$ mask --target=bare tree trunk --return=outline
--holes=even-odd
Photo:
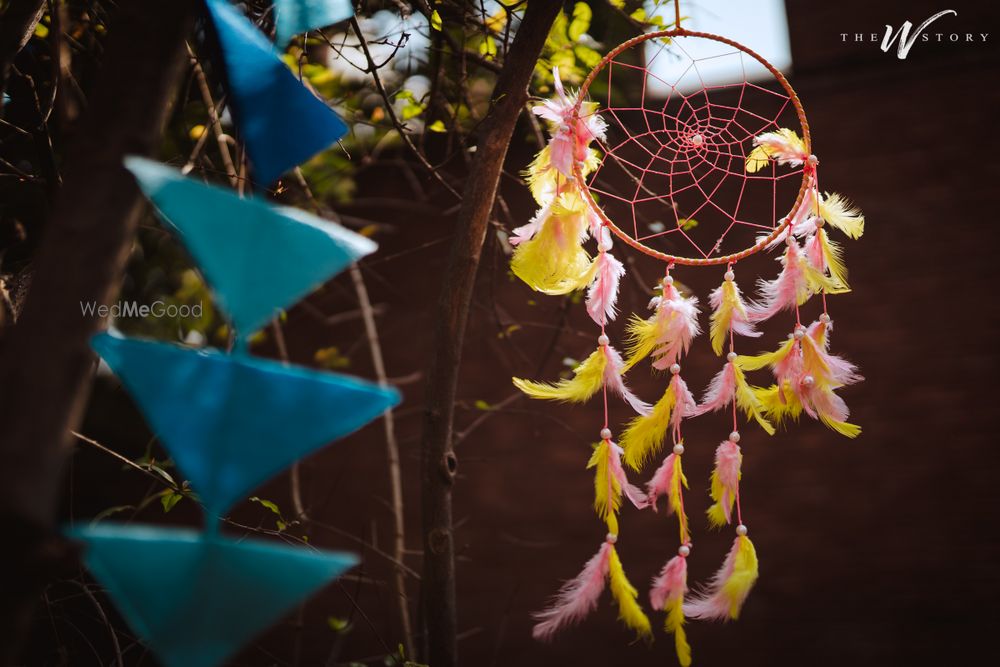
[[[527,100],[527,88],[535,65],[561,3],[554,0],[541,0],[529,3],[492,94],[493,107],[479,129],[476,153],[465,184],[448,266],[436,314],[435,340],[428,375],[424,428],[422,438],[422,496],[424,555],[425,559],[422,596],[427,634],[427,661],[434,667],[454,667],[458,664],[455,565],[451,497],[457,466],[452,444],[454,407],[461,353],[474,283],[503,164],[518,116]]]
[[[68,433],[80,422],[95,361],[87,342],[103,323],[99,318],[82,314],[81,302],[108,303],[117,291],[143,202],[136,187],[121,161],[128,154],[150,154],[157,143],[185,57],[184,44],[197,7],[194,0],[123,0],[112,24],[103,65],[82,125],[67,155],[64,184],[58,195],[37,254],[34,276],[20,317],[0,343],[0,525],[4,525],[8,542],[0,552],[0,664],[12,661],[36,600],[66,551],[54,528],[63,462],[69,450]]]

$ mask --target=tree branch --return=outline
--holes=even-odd
[[[451,497],[457,465],[452,443],[454,408],[461,353],[475,279],[504,161],[517,119],[528,97],[527,90],[535,65],[561,3],[550,1],[529,3],[492,95],[492,108],[478,129],[477,149],[465,185],[447,271],[437,307],[434,347],[429,367],[424,426],[421,445],[423,534],[425,559],[423,600],[427,642],[426,661],[436,667],[454,667],[457,663],[457,627],[454,546]]]
[[[78,133],[67,154],[64,184],[56,199],[36,258],[34,278],[17,324],[7,332],[0,349],[0,387],[5,387],[0,407],[0,516],[11,540],[0,556],[0,664],[10,662],[41,590],[66,553],[54,525],[63,462],[69,450],[68,432],[81,420],[95,362],[87,341],[102,325],[102,319],[81,313],[81,303],[107,304],[117,290],[142,207],[141,195],[121,161],[128,154],[152,154],[184,61],[184,39],[191,26],[196,6],[195,0],[119,1],[118,15],[111,28],[104,62]]]

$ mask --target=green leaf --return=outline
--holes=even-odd
[[[185,496],[172,490],[166,490],[160,495],[160,500],[164,513],[170,512],[177,503]]]
[[[441,133],[446,132],[446,128],[442,120],[438,120],[434,121],[431,125],[427,126],[427,130]]]
[[[473,403],[477,410],[488,411],[492,409],[492,407],[486,400],[478,399]]]
[[[430,24],[433,29],[437,31],[442,31],[442,20],[438,11],[433,9],[430,19]]]
[[[592,11],[588,4],[584,2],[577,2],[574,7],[572,15],[572,20],[569,25],[567,32],[569,39],[573,42],[578,41],[583,34],[587,32],[590,26],[592,18]]]
[[[695,228],[699,224],[697,220],[692,218],[683,218],[678,221],[678,226],[685,231]]]
[[[136,509],[134,505],[120,505],[107,508],[96,515],[91,521],[91,525],[96,524],[104,519],[116,514],[127,511]]]
[[[601,55],[595,50],[578,43],[573,49],[574,53],[579,61],[589,68],[595,67],[601,61]]]
[[[272,501],[254,496],[248,499],[252,502],[256,502],[280,517],[281,517],[281,512],[279,507]]]
[[[348,619],[346,619],[334,616],[327,617],[327,625],[335,632],[342,633],[348,631],[350,627],[350,623]]]

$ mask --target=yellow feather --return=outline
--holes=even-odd
[[[551,164],[551,147],[547,144],[535,157],[523,173],[532,195],[536,202],[543,205],[549,202],[556,190],[560,174]]]
[[[601,388],[606,365],[607,357],[599,347],[573,371],[574,377],[570,379],[563,379],[556,383],[535,382],[519,378],[513,378],[513,384],[531,398],[557,401],[581,403],[586,401],[590,398]]]
[[[761,404],[754,391],[747,382],[743,371],[738,364],[734,364],[735,386],[735,399],[738,407],[744,411],[748,418],[752,418],[756,420],[761,427],[771,436],[775,433],[774,427],[767,420],[764,416]]]
[[[801,292],[798,296],[798,305],[802,305],[814,294],[825,292],[829,294],[839,293],[847,290],[842,289],[841,284],[817,269],[803,256],[802,261],[802,265],[808,289]]]
[[[725,525],[730,522],[727,518],[727,508],[731,515],[732,508],[735,502],[735,494],[730,494],[728,501],[728,508],[725,507],[722,501],[724,494],[726,490],[719,477],[717,469],[713,468],[711,476],[711,486],[710,495],[715,502],[706,512],[711,526],[717,528]],[[737,480],[742,479],[742,471],[740,470],[737,475]],[[739,458],[742,459],[742,453]]]
[[[654,316],[648,319],[643,319],[633,314],[627,324],[625,346],[627,357],[624,364],[624,370],[627,370],[646,357],[655,349],[659,333],[658,318]]]
[[[653,407],[650,414],[633,418],[621,435],[620,444],[624,451],[623,459],[625,463],[635,470],[640,470],[643,464],[661,448],[669,426],[670,419],[676,399],[671,384],[667,389],[662,397]]]
[[[745,317],[746,313],[745,307],[739,297],[734,281],[725,281],[721,287],[722,295],[719,308],[712,313],[710,324],[710,338],[713,351],[720,357],[729,334],[733,313],[738,312]]]
[[[836,284],[836,289],[827,292],[833,294],[850,292],[850,288],[847,282],[847,271],[846,266],[843,261],[843,255],[842,250],[838,244],[831,240],[824,229],[820,228],[817,232],[821,249],[831,277]]]
[[[684,626],[685,618],[683,612],[683,597],[679,596],[673,601],[669,602],[665,605],[666,617],[664,627],[666,631],[674,635],[676,653],[678,658],[678,661],[682,667],[689,667],[692,663],[691,648],[687,641]]]
[[[747,536],[737,536],[738,545],[732,573],[726,581],[722,584],[721,591],[730,601],[729,616],[734,620],[738,619],[742,603],[757,580],[759,575],[759,565],[754,545]]]
[[[836,432],[848,438],[856,438],[861,432],[861,427],[855,424],[841,421],[837,421],[820,414],[819,417],[822,423]]]
[[[606,439],[597,444],[587,466],[588,469],[595,468],[594,486],[595,490],[594,508],[600,518],[606,522],[610,534],[619,534],[617,516],[621,503],[621,485],[611,472],[609,460],[611,454],[610,445]]]
[[[755,146],[750,154],[746,159],[745,168],[748,173],[755,173],[768,165],[770,156],[768,152],[764,146]]]
[[[797,421],[802,412],[803,408],[796,394],[792,391],[790,383],[786,381],[782,390],[776,385],[772,385],[767,388],[754,388],[754,392],[761,404],[764,413],[780,427],[788,417]]]
[[[860,210],[855,207],[847,200],[838,193],[828,194],[819,200],[818,205],[820,216],[829,224],[838,229],[852,239],[858,239],[863,235],[865,219]]]
[[[552,210],[534,237],[517,245],[511,260],[511,271],[535,290],[549,294],[565,294],[586,287],[592,280],[597,268],[596,264],[582,246],[582,240],[588,226],[583,203],[578,194],[564,193],[552,206]]]
[[[768,366],[773,366],[779,363],[785,359],[794,347],[795,339],[789,338],[775,352],[769,352],[751,356],[749,355],[739,355],[736,361],[736,365],[744,371],[752,371],[759,370]]]
[[[668,498],[668,507],[670,511],[676,514],[678,518],[681,544],[687,543],[690,539],[690,535],[688,525],[688,518],[684,510],[682,499],[682,492],[681,487],[688,488],[688,483],[682,469],[681,456],[676,456],[671,477],[669,482],[667,498]]]
[[[652,640],[652,633],[650,621],[637,602],[638,591],[631,584],[626,577],[616,550],[613,546],[610,551],[609,566],[609,572],[610,590],[619,607],[619,619],[636,632],[641,637],[648,640]]]

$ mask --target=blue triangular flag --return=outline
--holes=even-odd
[[[399,392],[351,377],[297,367],[242,355],[235,356],[103,333],[92,338],[92,346],[121,379],[149,423],[201,499],[209,515],[220,516],[238,499],[295,461],[356,430],[399,402]]]
[[[260,183],[269,184],[287,171],[334,143],[347,132],[347,127],[334,111],[305,87],[286,66],[265,36],[226,0],[206,0],[225,65],[227,86],[233,105],[238,127],[250,157],[255,178]]]
[[[202,534],[187,530],[103,523],[68,531],[69,536],[86,542],[84,561],[95,579],[102,585],[130,625],[167,667],[214,667],[310,595],[358,562],[352,554],[327,552],[253,540],[233,540],[214,534]]]
[[[274,5],[275,13],[276,43],[279,48],[284,48],[295,35],[328,26],[337,23],[354,15],[354,9],[350,0],[275,0]]]
[[[256,199],[241,199],[231,190],[204,184],[160,163],[130,156],[124,161],[146,195],[156,206],[162,218],[176,229],[241,336],[245,337],[271,320],[279,309],[296,302],[354,261],[378,248],[371,240],[295,208],[270,205]]]

